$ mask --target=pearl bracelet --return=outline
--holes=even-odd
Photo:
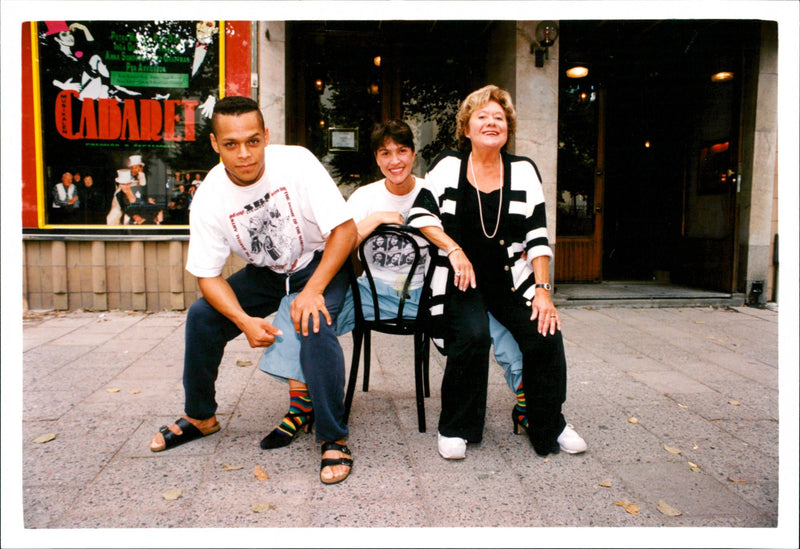
[[[463,249],[459,246],[455,246],[447,252],[446,256],[449,258],[449,256],[453,253]]]

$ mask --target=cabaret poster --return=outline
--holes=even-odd
[[[210,122],[214,104],[224,94],[224,24],[219,21],[46,21],[33,24],[35,96],[39,111],[36,121],[40,141],[37,145],[39,227],[125,228],[187,225],[191,200],[208,170],[219,161],[209,144]]]

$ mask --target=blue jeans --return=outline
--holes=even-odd
[[[301,339],[300,361],[314,405],[317,441],[332,441],[346,438],[348,430],[343,420],[344,410],[344,385],[345,373],[343,353],[335,332],[336,318],[340,312],[348,285],[348,273],[343,268],[329,283],[324,293],[326,307],[335,322],[329,327],[321,315],[319,333],[315,333],[309,317],[309,335]],[[185,393],[185,414],[191,418],[208,419],[216,413],[215,384],[226,343],[241,333],[236,325],[201,298],[192,305],[187,314],[183,381]],[[263,318],[277,310],[281,300],[287,293],[287,275],[275,273],[269,269],[248,265],[227,279],[241,306],[249,315]],[[322,253],[318,253],[309,265],[288,277],[290,293],[301,291],[318,266]]]

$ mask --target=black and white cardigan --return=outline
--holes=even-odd
[[[507,260],[504,268],[511,291],[529,306],[535,292],[535,281],[531,261],[538,256],[554,257],[548,242],[544,196],[538,168],[531,159],[502,152],[504,172],[502,213],[506,218],[495,238],[507,249]],[[417,228],[436,225],[458,243],[461,239],[458,209],[465,192],[474,192],[474,188],[467,182],[466,176],[468,153],[447,151],[437,157],[425,177],[425,182],[409,213],[407,224]],[[453,278],[454,274],[446,254],[448,250],[438,249],[429,268],[434,268],[428,299],[432,340],[440,351],[446,352],[443,317],[446,293],[454,290]]]

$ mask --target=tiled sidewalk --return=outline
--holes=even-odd
[[[22,364],[22,516],[27,536],[45,529],[94,529],[89,531],[57,530],[56,544],[75,533],[112,536],[109,540],[151,540],[158,546],[184,546],[179,528],[458,527],[672,527],[655,533],[663,542],[686,533],[680,527],[734,527],[729,545],[780,535],[786,522],[779,515],[779,461],[778,312],[748,308],[562,309],[570,379],[565,415],[590,445],[586,454],[537,458],[525,437],[513,436],[510,414],[514,399],[497,364],[491,365],[487,419],[483,444],[470,446],[464,462],[444,461],[435,450],[443,358],[434,349],[431,356],[431,398],[426,399],[427,433],[417,431],[413,383],[413,349],[410,338],[374,334],[370,392],[356,391],[350,424],[355,466],[351,477],[339,486],[325,486],[318,481],[319,451],[311,435],[303,435],[287,448],[262,452],[257,443],[281,419],[288,402],[286,387],[256,369],[262,351],[251,349],[241,336],[228,345],[217,385],[222,432],[164,453],[150,453],[148,443],[161,424],[170,423],[182,413],[183,313],[103,313],[29,314],[24,319]],[[223,545],[322,545],[356,546],[363,535],[366,545],[493,545],[542,545],[561,529],[529,530],[396,530],[374,541],[370,537],[386,530],[307,530],[301,540],[291,538],[292,530],[232,530]],[[626,544],[618,538],[636,531],[583,529],[548,542],[560,545]],[[193,544],[213,546],[215,530]],[[341,338],[348,365],[351,348],[350,335]],[[260,465],[270,477],[259,482],[252,471]],[[162,495],[177,488],[182,496],[169,502]],[[169,528],[173,530],[95,530],[109,528]],[[34,439],[52,432],[56,439],[40,444]],[[682,514],[670,517],[664,503]],[[253,511],[255,504],[267,504],[264,512]]]

